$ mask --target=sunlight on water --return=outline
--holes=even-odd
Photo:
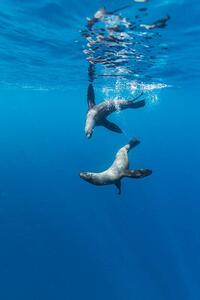
[[[111,12],[104,7],[100,9],[92,16],[87,18],[85,27],[81,32],[85,40],[85,45],[83,49],[88,65],[88,81],[93,84],[94,89],[96,87],[96,83],[100,84],[101,96],[100,101],[105,101],[112,100],[116,107],[118,107],[117,112],[119,115],[120,111],[119,100],[134,100],[140,93],[144,94],[144,100],[151,105],[158,103],[158,97],[157,90],[168,87],[164,80],[159,78],[154,74],[157,69],[162,69],[166,66],[167,52],[167,41],[162,40],[160,28],[164,29],[169,24],[170,16],[166,14],[153,22],[148,21],[148,7],[142,7],[138,6],[138,11],[130,18],[126,18],[126,9],[121,13],[121,9]]]
[[[18,6],[13,5],[11,0],[5,0],[0,3],[2,13],[0,15],[0,59],[1,63],[0,68],[0,85],[29,86],[35,87],[42,86],[46,89],[66,89],[71,84],[78,83],[82,85],[87,82],[87,67],[85,58],[95,65],[93,77],[101,84],[118,76],[123,77],[130,81],[136,79],[141,82],[149,83],[158,81],[170,84],[176,79],[179,83],[187,79],[199,79],[199,48],[198,39],[194,38],[195,30],[200,31],[197,27],[198,21],[199,2],[195,1],[196,9],[192,11],[191,19],[184,20],[184,13],[191,10],[194,5],[184,0],[150,1],[127,1],[128,5],[124,7],[121,1],[111,3],[110,1],[98,2],[92,2],[86,7],[82,7],[77,11],[76,6],[70,7],[70,1],[59,1],[52,3],[41,1],[19,1]],[[181,9],[183,14],[176,13]],[[98,9],[104,5],[104,10]]]
[[[115,100],[117,105],[117,100],[125,100],[129,99],[131,100],[138,96],[141,92],[143,93],[146,100],[147,100],[148,104],[153,105],[158,103],[159,99],[158,95],[159,91],[163,89],[172,87],[173,86],[162,83],[148,83],[150,84],[143,83],[139,83],[136,81],[132,81],[128,82],[124,80],[120,79],[117,79],[114,86],[114,90],[111,86],[106,86],[104,85],[101,90],[101,92],[103,99],[108,100]],[[120,113],[120,109],[116,112]]]

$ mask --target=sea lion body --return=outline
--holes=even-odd
[[[139,108],[144,106],[145,105],[145,101],[144,100],[136,101],[141,95],[132,100],[108,100],[101,103],[97,105],[95,103],[95,97],[94,90],[92,85],[91,83],[88,87],[88,93],[87,97],[88,105],[88,110],[86,118],[85,133],[88,138],[92,138],[93,131],[96,126],[103,126],[110,130],[118,133],[122,133],[122,130],[115,124],[106,119],[111,114],[116,111],[119,111],[130,108]]]
[[[91,180],[94,185],[104,185],[115,184],[120,180],[121,180],[124,175],[124,170],[128,169],[128,164],[129,166],[128,159],[127,151],[124,146],[123,148],[120,149],[116,155],[115,159],[113,163],[110,168],[109,168],[105,171],[98,173],[90,173],[91,177]]]
[[[149,169],[129,170],[129,164],[128,153],[130,149],[131,149],[140,143],[137,139],[132,139],[129,143],[120,149],[117,153],[114,161],[112,165],[106,170],[102,172],[97,173],[91,172],[84,172],[80,173],[80,177],[86,181],[94,185],[108,185],[115,184],[119,191],[119,195],[121,192],[121,180],[123,177],[136,178],[142,178],[147,176],[151,174],[153,172]]]

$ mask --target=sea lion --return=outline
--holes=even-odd
[[[112,165],[108,169],[104,171],[99,173],[83,172],[80,173],[80,177],[86,181],[92,184],[97,185],[109,185],[114,184],[117,188],[119,192],[120,195],[121,193],[121,179],[125,177],[132,178],[142,178],[152,174],[152,171],[148,169],[144,169],[130,170],[129,168],[129,164],[128,153],[133,147],[137,146],[140,142],[137,138],[133,138],[129,143],[120,149],[117,153],[114,161]]]
[[[103,126],[110,130],[118,133],[122,133],[122,130],[115,124],[107,120],[108,115],[116,111],[118,111],[130,108],[139,108],[144,106],[145,105],[145,101],[144,100],[136,101],[143,93],[142,93],[138,96],[132,100],[108,100],[101,103],[97,105],[95,103],[95,95],[94,91],[93,86],[92,84],[89,84],[88,88],[87,97],[88,105],[88,109],[85,127],[85,133],[87,137],[87,138],[91,138],[94,130],[95,126]]]

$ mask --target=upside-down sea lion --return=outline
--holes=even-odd
[[[107,120],[107,117],[112,113],[116,111],[118,111],[130,108],[139,108],[144,106],[145,105],[145,101],[144,100],[136,101],[142,94],[141,94],[134,99],[132,100],[108,100],[101,103],[97,105],[95,103],[95,95],[93,87],[93,85],[89,83],[87,95],[88,107],[87,117],[86,118],[85,133],[88,138],[91,138],[95,126],[103,126],[110,130],[118,133],[122,133],[122,130],[115,124]]]

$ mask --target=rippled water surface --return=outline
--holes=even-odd
[[[119,56],[115,66],[118,62],[118,74],[124,75],[131,80],[139,78],[145,82],[157,81],[169,84],[182,84],[184,80],[196,80],[199,76],[199,45],[197,37],[199,30],[198,18],[199,14],[199,2],[179,0],[175,1],[150,1],[142,3],[130,1],[94,1],[84,1],[84,4],[70,1],[23,1],[1,0],[0,27],[0,44],[1,74],[0,79],[1,85],[17,85],[26,87],[45,88],[60,88],[65,89],[66,85],[81,84],[87,82],[87,63],[83,51],[87,49],[86,39],[81,34],[87,23],[85,18],[92,18],[97,11],[104,6],[109,13],[121,8],[126,7],[116,12],[114,17],[109,15],[96,25],[96,33],[98,28],[105,29],[109,22],[113,27],[115,22],[119,22],[123,36],[124,47],[117,42],[112,48],[111,41],[107,41],[109,48],[105,45],[96,50],[96,57],[106,55],[108,60],[113,59],[108,56],[114,54]],[[150,24],[166,16],[171,17],[165,28],[147,30],[140,24]],[[112,73],[108,67],[103,73],[97,71],[98,82],[102,81],[101,75],[107,76]],[[116,15],[121,17],[122,21],[116,21]],[[119,70],[120,62],[121,64],[121,74]],[[186,17],[190,11],[190,16]]]

